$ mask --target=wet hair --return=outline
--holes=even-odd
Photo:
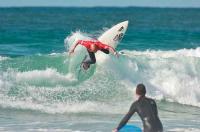
[[[145,88],[144,84],[138,84],[136,88],[136,94],[143,96],[145,96],[146,92],[146,88]]]

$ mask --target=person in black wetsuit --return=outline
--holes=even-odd
[[[163,127],[161,122],[158,116],[157,106],[155,101],[152,99],[148,98],[145,96],[146,92],[146,89],[144,85],[142,84],[138,84],[136,88],[136,95],[140,96],[139,97],[137,101],[136,99],[135,103],[134,101],[129,110],[129,111],[121,121],[118,126],[118,127],[113,130],[113,132],[118,132],[128,121],[135,112],[137,112],[141,119],[143,123],[143,131],[146,132],[163,132]]]

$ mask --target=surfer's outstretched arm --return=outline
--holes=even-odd
[[[108,45],[104,44],[100,42],[98,44],[99,48],[100,46],[101,51],[107,54],[111,52],[113,54],[118,57],[119,57],[119,56],[115,49],[112,47]]]
[[[119,55],[115,49],[113,47],[109,46],[108,47],[109,52],[110,52],[114,55],[118,57],[119,57]]]
[[[133,114],[136,112],[136,103],[133,103],[130,108],[129,111],[124,117],[119,124],[117,128],[116,128],[111,132],[117,132],[123,127],[124,127]]]
[[[76,42],[76,43],[73,48],[69,51],[69,55],[72,55],[70,54],[74,53],[74,51],[78,44],[80,44],[80,40],[79,40],[77,41]]]
[[[126,124],[131,117],[136,111],[136,103],[134,102],[131,106],[128,113],[127,113],[121,121],[116,129],[119,130]]]

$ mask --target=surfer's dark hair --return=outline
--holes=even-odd
[[[136,94],[143,96],[145,96],[146,92],[146,89],[144,84],[138,84],[136,88]]]

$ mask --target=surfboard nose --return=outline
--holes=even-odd
[[[127,27],[129,22],[128,20],[120,23],[120,24],[125,25],[123,26]]]

